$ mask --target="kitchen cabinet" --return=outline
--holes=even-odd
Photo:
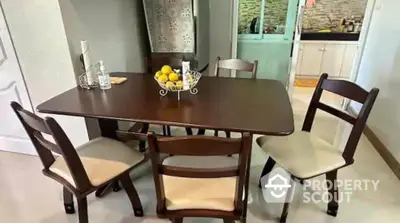
[[[320,73],[322,60],[323,56],[323,52],[324,44],[301,44],[302,49],[302,59],[299,64],[300,68],[300,74],[305,74],[303,75],[310,74],[319,75]]]
[[[324,48],[322,49],[323,53],[323,54],[320,73],[327,73],[331,76],[338,77],[340,76],[341,69],[343,62],[343,56],[345,52],[346,46],[347,45],[339,44],[325,44]]]
[[[343,60],[343,63],[341,68],[340,77],[347,78],[351,77],[350,76],[356,54],[357,53],[358,45],[347,45],[346,48]]]
[[[331,77],[342,78],[349,78],[353,63],[355,57],[357,52],[357,42],[343,41],[302,41],[300,44],[300,48],[298,60],[296,70],[296,75],[303,76],[318,76],[324,73],[328,73]]]

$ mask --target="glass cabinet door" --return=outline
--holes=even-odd
[[[289,40],[293,38],[294,26],[295,25],[297,6],[298,0],[265,0],[263,14],[263,39],[282,39]]]
[[[262,39],[262,15],[264,3],[264,0],[239,0],[239,4],[238,25],[238,29],[239,39]]]

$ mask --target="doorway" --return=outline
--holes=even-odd
[[[1,116],[0,133],[0,150],[14,152],[30,154],[35,154],[34,148],[21,124],[16,116],[10,106],[10,101],[15,101],[21,104],[25,108],[32,111],[32,107],[22,74],[10,36],[1,5],[0,6],[0,112]]]
[[[299,22],[302,30],[298,46],[298,55],[294,72],[294,85],[292,98],[299,102],[309,102],[316,86],[319,78],[322,73],[328,73],[330,79],[341,79],[353,82],[356,80],[356,76],[361,56],[370,19],[373,9],[374,0],[363,0],[341,1],[319,0],[312,4],[307,4],[307,0]],[[346,109],[345,98],[334,95],[325,92],[322,99],[332,106],[337,108]]]

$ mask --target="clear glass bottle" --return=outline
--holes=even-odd
[[[105,68],[104,63],[103,61],[99,61],[99,69],[98,76],[100,89],[105,90],[110,89],[111,87],[111,81],[110,76],[106,69]]]

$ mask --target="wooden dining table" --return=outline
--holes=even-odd
[[[149,124],[155,124],[177,126],[203,129],[202,134],[207,129],[237,132],[247,132],[253,134],[283,136],[291,134],[294,130],[294,123],[292,110],[289,98],[284,85],[280,82],[275,80],[259,79],[230,78],[203,76],[196,86],[198,93],[182,92],[179,101],[175,92],[170,92],[165,96],[160,95],[160,87],[151,74],[135,73],[112,73],[112,76],[127,77],[127,81],[119,85],[114,85],[108,90],[95,89],[87,90],[78,86],[52,98],[37,106],[37,112],[91,118],[98,123],[101,136],[117,139],[118,121],[128,121]]]

